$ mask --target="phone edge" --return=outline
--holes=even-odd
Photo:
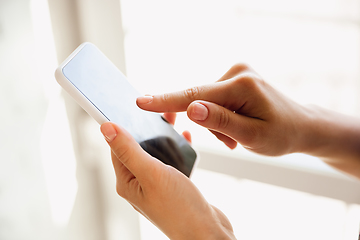
[[[63,73],[63,68],[82,50],[86,45],[90,45],[90,44],[96,47],[96,46],[91,43],[87,42],[84,42],[73,51],[59,66],[56,70],[55,73],[55,78],[60,86],[80,105],[83,109],[101,125],[102,124],[109,121],[91,102],[91,101],[86,98],[65,76]]]
[[[63,69],[83,48],[87,45],[91,45],[97,48],[95,45],[89,42],[84,42],[75,49],[58,67],[55,71],[55,78],[58,83],[77,103],[93,118],[101,125],[102,124],[109,121],[81,92],[67,79],[63,73]],[[190,142],[191,148],[195,151],[196,157],[192,169],[188,178],[191,179],[195,168],[197,168],[200,158],[199,152],[193,147]]]

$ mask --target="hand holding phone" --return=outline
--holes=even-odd
[[[189,179],[197,159],[197,154],[185,139],[176,132],[168,122],[163,120],[162,116],[156,113],[144,111],[137,107],[136,100],[140,95],[129,83],[121,72],[92,44],[84,43],[75,50],[56,71],[56,78],[59,83],[101,126],[102,131],[112,149],[112,159],[116,176],[116,185],[118,194],[124,198],[139,212],[152,222],[171,239],[235,239],[231,224],[222,212],[208,203],[197,188]],[[160,159],[164,164],[154,158]]]
[[[196,162],[197,158],[197,154],[194,150],[184,138],[178,134],[168,122],[164,120],[160,114],[141,110],[136,104],[136,98],[141,96],[131,85],[126,78],[116,66],[96,47],[90,43],[83,43],[57,68],[55,75],[58,83],[100,124],[110,121],[124,127],[147,152],[165,163],[171,165],[189,177]]]
[[[131,203],[134,208],[153,223],[171,239],[235,239],[232,227],[226,216],[217,208],[209,204],[196,187],[185,175],[173,168],[158,161],[145,152],[124,129],[112,123],[105,123],[101,126],[101,130],[108,142],[112,150],[112,159],[116,176],[116,185],[117,193]]]

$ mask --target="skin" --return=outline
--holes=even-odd
[[[102,125],[101,130],[112,151],[111,154],[116,177],[116,189],[118,194],[125,199],[140,213],[153,223],[171,239],[236,239],[233,233],[232,227],[226,216],[218,209],[208,203],[193,183],[183,174],[174,168],[165,164],[146,153],[126,130],[121,127],[109,122]],[[175,120],[175,114],[165,114],[166,119],[173,124]],[[184,132],[183,135],[189,142],[191,137],[189,132]]]
[[[188,117],[197,124],[208,129],[231,149],[235,148],[239,144],[251,151],[265,155],[276,156],[297,152],[304,153],[319,157],[328,164],[337,169],[360,179],[360,120],[314,106],[302,106],[288,98],[269,85],[253,70],[249,66],[242,64],[236,64],[221,79],[214,83],[177,92],[159,95],[139,97],[136,105],[145,110],[164,113],[169,122],[174,123],[175,119],[173,112],[187,111]],[[101,130],[112,149],[112,159],[117,180],[117,193],[132,204],[134,208],[150,220],[171,239],[235,239],[231,224],[222,212],[207,202],[192,182],[177,170],[160,162],[144,152],[131,136],[122,128],[112,123],[106,123],[101,126]],[[184,132],[184,137],[190,141],[190,133]]]
[[[360,179],[360,119],[348,116],[315,106],[302,106],[288,98],[269,85],[253,70],[245,64],[236,64],[219,81],[204,86],[200,86],[177,92],[160,95],[142,97],[137,99],[138,106],[145,110],[159,112],[175,112],[186,111],[189,118],[196,123],[209,129],[218,139],[222,141],[231,149],[235,148],[238,143],[249,150],[261,154],[271,156],[278,156],[296,152],[309,154],[320,158],[325,162],[341,171]]]

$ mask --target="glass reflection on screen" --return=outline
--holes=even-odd
[[[187,176],[189,176],[196,159],[196,153],[185,139],[176,132],[170,124],[163,120],[160,114],[145,111],[140,109],[136,104],[136,99],[140,95],[130,84],[125,77],[109,59],[104,55],[92,44],[86,44],[80,51],[63,69],[63,73],[66,77],[96,108],[110,121],[120,125],[129,131],[142,148],[154,157],[176,168]]]

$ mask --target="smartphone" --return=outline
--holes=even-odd
[[[76,101],[82,108],[100,124],[110,121],[122,126],[129,132],[146,152],[165,163],[174,167],[180,171],[188,177],[190,177],[198,158],[198,154],[185,139],[174,130],[173,126],[166,121],[159,113],[155,113],[142,110],[136,104],[136,99],[141,95],[127,80],[121,71],[94,45],[90,43],[83,43],[56,69],[55,76],[58,82]]]

